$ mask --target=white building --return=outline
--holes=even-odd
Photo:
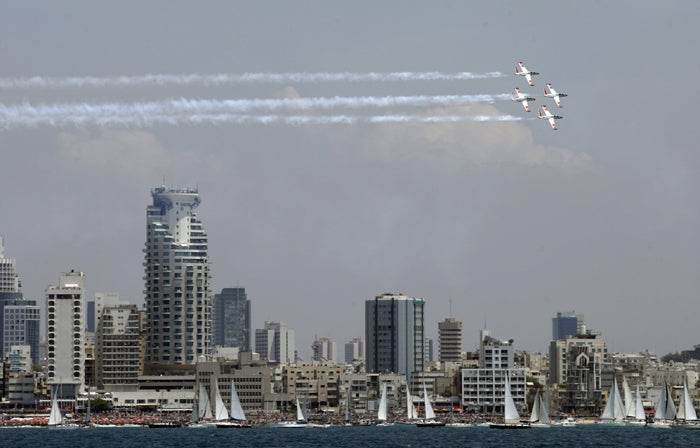
[[[147,207],[147,237],[145,247],[145,306],[147,317],[147,370],[156,373],[172,365],[194,365],[199,357],[209,354],[211,322],[210,297],[210,269],[208,257],[208,238],[193,210],[201,203],[196,189],[168,189],[159,186],[151,191],[153,203]]]
[[[49,385],[54,385],[63,397],[76,397],[84,382],[84,361],[85,357],[84,342],[86,328],[85,285],[85,276],[83,272],[70,271],[59,276],[59,286],[49,286],[46,291],[47,333],[47,381]]]
[[[354,361],[364,361],[365,357],[365,344],[363,338],[354,338],[345,344],[345,363],[350,364]]]
[[[312,359],[315,361],[325,361],[336,362],[336,342],[326,337],[321,338],[316,338],[312,345]]]
[[[295,361],[295,339],[294,330],[289,329],[284,323],[266,321],[263,329],[256,329],[255,334],[255,351],[260,354],[261,358],[273,364],[293,364]]]

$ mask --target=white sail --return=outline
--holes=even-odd
[[[218,421],[229,420],[229,414],[223,401],[217,386],[215,384],[215,420]]]
[[[378,421],[383,422],[387,420],[388,414],[388,406],[387,387],[386,383],[383,382],[382,393],[379,404],[377,419]]]
[[[199,419],[210,420],[213,418],[209,397],[205,387],[203,384],[200,384],[199,388],[198,415]]]
[[[504,410],[504,417],[505,423],[518,423],[520,419],[518,412],[513,399],[509,379],[506,375],[505,382],[505,387]]]
[[[632,394],[631,389],[627,381],[626,377],[623,377],[623,388],[624,402],[626,413],[626,417],[635,418],[635,400]]]
[[[306,418],[303,411],[298,398],[296,400],[296,408],[297,422],[305,422]]]
[[[646,417],[638,384],[637,383],[636,392],[635,405],[635,409],[634,418],[637,420],[646,420]]]
[[[231,384],[231,418],[235,420],[239,420],[243,421],[247,420],[244,412],[241,405],[239,397],[236,391],[234,382],[232,379]]]
[[[542,406],[541,401],[540,391],[538,390],[535,395],[534,401],[533,402],[533,406],[530,417],[529,421],[532,423],[537,422],[540,420],[541,407]]]
[[[667,383],[666,386],[666,398],[665,419],[670,420],[674,420],[676,417],[676,410],[674,402],[671,394],[670,387]]]
[[[406,391],[407,413],[407,419],[409,420],[413,420],[417,418],[417,414],[410,391],[408,386],[407,384]]]
[[[690,395],[687,382],[687,378],[684,378],[683,393],[682,393],[678,411],[677,416],[678,419],[686,421],[694,421],[698,419],[697,414],[693,405],[692,399]]]
[[[52,404],[49,418],[48,423],[49,426],[56,426],[64,424],[62,413],[58,405],[57,393],[54,389],[52,392]]]
[[[428,420],[432,420],[436,418],[435,413],[431,404],[425,385],[424,386],[424,399],[425,415],[425,419]]]
[[[665,413],[667,405],[667,390],[665,382],[661,390],[660,397],[655,410],[654,421],[666,420],[666,417]]]
[[[551,424],[550,415],[550,405],[549,407],[550,397],[549,388],[547,387],[544,397],[541,401],[539,417],[540,422],[546,424]]]
[[[625,410],[621,395],[617,386],[615,379],[613,377],[613,380],[607,402],[603,413],[600,419],[616,422],[623,422],[626,415],[626,410]]]

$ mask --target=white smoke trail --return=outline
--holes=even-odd
[[[96,77],[89,76],[69,77],[48,77],[0,78],[0,89],[58,88],[75,87],[123,87],[183,85],[194,85],[215,86],[248,83],[310,83],[333,82],[383,82],[406,81],[446,81],[496,78],[506,76],[500,72],[487,72],[483,73],[461,72],[450,73],[438,72],[372,72],[364,73],[342,72],[309,72],[269,73],[262,72],[258,73],[228,74],[186,74],[182,75],[164,74],[151,74],[136,76]]]
[[[96,117],[122,115],[140,115],[155,114],[160,115],[211,113],[246,113],[252,111],[309,110],[323,110],[341,108],[352,109],[378,107],[433,106],[466,103],[492,103],[496,101],[511,99],[509,94],[481,94],[476,95],[411,96],[361,97],[322,97],[275,99],[238,99],[222,100],[200,99],[176,99],[161,101],[126,103],[88,103],[30,104],[6,105],[0,104],[0,122],[11,120],[17,117],[49,117],[70,115],[75,116],[83,115]]]
[[[488,121],[520,121],[524,118],[508,115],[489,116],[481,115],[470,116],[465,115],[430,116],[410,115],[376,115],[372,116],[346,115],[257,115],[222,113],[218,114],[194,113],[177,115],[159,114],[133,115],[96,116],[91,114],[73,115],[69,114],[57,116],[19,116],[12,120],[0,121],[0,128],[8,129],[17,128],[54,127],[80,127],[89,126],[134,127],[140,128],[161,125],[168,125],[172,126],[208,124],[215,125],[227,124],[240,125],[272,125],[276,124],[289,125],[357,124],[366,123],[370,124],[393,123],[455,123],[469,121],[483,122]]]

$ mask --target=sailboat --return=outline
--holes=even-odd
[[[489,424],[489,427],[495,429],[527,429],[531,428],[530,422],[522,422],[519,415],[512,396],[512,393],[508,376],[505,376],[504,417],[504,423],[493,423]]]
[[[215,427],[217,425],[212,421],[213,416],[208,394],[204,385],[200,383],[199,387],[198,400],[196,396],[193,407],[192,417],[188,427],[199,428]]]
[[[678,411],[676,417],[677,421],[673,428],[685,428],[700,429],[700,422],[698,419],[696,411],[693,405],[692,399],[689,392],[687,377],[684,377],[683,392],[682,393]]]
[[[48,427],[58,427],[63,425],[64,421],[63,416],[60,409],[58,405],[57,394],[55,388],[52,392],[52,401],[50,414],[48,422]]]
[[[665,381],[661,391],[659,401],[655,409],[655,414],[653,420],[648,426],[654,428],[670,428],[676,417],[676,411],[668,385]]]
[[[548,406],[545,402],[542,397],[541,391],[537,389],[533,403],[533,407],[531,413],[529,421],[532,427],[551,427]]]
[[[415,424],[415,420],[419,417],[418,416],[416,409],[413,402],[413,398],[410,392],[410,390],[407,383],[406,388],[405,396],[406,402],[406,420],[397,422],[401,424]]]
[[[161,389],[159,412],[159,416],[157,421],[153,421],[147,424],[149,428],[177,428],[182,426],[181,422],[177,420],[164,420],[162,417],[164,401],[164,393]]]
[[[236,391],[233,379],[231,382],[231,393],[230,416],[231,420],[227,422],[218,422],[216,426],[220,428],[250,428],[253,426],[247,422],[247,419],[241,405],[239,397]]]
[[[636,389],[636,393],[632,408],[632,413],[628,409],[626,421],[631,424],[642,425],[646,425],[646,416],[643,405],[641,395],[638,383]]]
[[[214,416],[214,420],[218,423],[229,419],[229,414],[227,409],[224,403],[218,388],[218,384],[214,384],[215,390]]]
[[[615,379],[613,378],[611,387],[606,405],[598,423],[617,424],[624,424],[624,419],[626,415],[624,404]]]
[[[379,404],[377,416],[377,425],[388,425],[387,421],[388,415],[388,401],[387,384],[383,382],[382,388],[382,392]]]
[[[445,422],[437,420],[434,410],[430,401],[426,387],[424,386],[424,399],[425,419],[416,423],[416,427],[438,427],[445,426]]]
[[[279,423],[274,425],[275,427],[288,428],[303,428],[308,427],[308,424],[298,398],[296,398],[296,421],[283,421]]]

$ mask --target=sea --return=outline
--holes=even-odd
[[[378,427],[355,426],[347,427],[338,426],[323,428],[278,428],[262,426],[247,429],[195,428],[108,427],[71,429],[29,428],[0,428],[0,448],[42,447],[61,448],[141,448],[220,448],[358,448],[362,447],[377,448],[481,448],[564,447],[568,448],[585,447],[674,447],[700,447],[700,430],[682,429],[655,429],[636,426],[617,426],[592,424],[568,427],[535,428],[523,430],[501,430],[484,427],[449,427],[421,428],[405,425]]]

